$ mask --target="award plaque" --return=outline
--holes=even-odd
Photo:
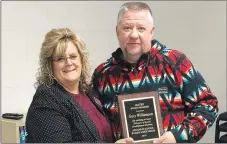
[[[157,91],[151,91],[153,92],[148,92],[136,93],[120,95],[117,95],[120,114],[123,133],[124,138],[126,138],[130,137],[134,139],[134,142],[144,143],[149,142],[149,143],[153,141],[155,139],[160,137],[163,133],[164,132],[163,127],[163,123],[160,108],[158,93]]]

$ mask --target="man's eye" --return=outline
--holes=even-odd
[[[124,30],[130,30],[132,28],[130,27],[125,27]]]
[[[144,31],[146,29],[142,27],[139,27],[138,30],[140,31]]]

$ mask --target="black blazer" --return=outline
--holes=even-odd
[[[62,86],[56,83],[49,88],[42,85],[38,87],[34,96],[31,104],[28,111],[26,119],[26,130],[28,134],[26,138],[26,143],[49,143],[53,142],[64,143],[69,142],[88,143],[98,143],[102,142],[98,131],[95,125],[86,112],[82,108],[79,104],[77,104],[69,94]],[[88,96],[95,105],[100,112],[105,115],[101,107],[96,101],[94,97]]]

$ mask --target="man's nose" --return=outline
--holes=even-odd
[[[138,32],[136,28],[137,27],[134,27],[131,32],[130,37],[136,39],[134,38],[138,38],[139,37]]]

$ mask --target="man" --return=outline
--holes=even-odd
[[[116,95],[120,94],[144,92],[155,90],[159,91],[159,99],[162,112],[164,129],[165,133],[159,138],[158,138],[153,142],[160,143],[193,142],[199,141],[205,133],[208,127],[212,126],[218,111],[217,99],[212,92],[199,72],[195,68],[185,54],[175,50],[170,49],[153,38],[155,28],[152,16],[152,12],[147,4],[140,2],[130,2],[124,4],[119,11],[116,31],[120,47],[116,51],[112,53],[112,57],[95,69],[93,76],[93,82],[94,88],[99,95],[101,101],[110,119],[112,129],[117,140],[122,137],[121,127]],[[166,92],[160,92],[164,88]]]

